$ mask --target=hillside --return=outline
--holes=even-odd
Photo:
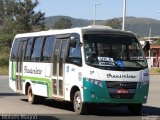
[[[72,27],[78,27],[87,26],[91,24],[91,20],[83,19],[79,19],[73,18],[66,16],[53,16],[51,17],[46,17],[45,23],[46,23],[47,28],[51,28],[54,24],[54,23],[62,18],[66,18],[71,20],[72,24]]]
[[[148,36],[149,34],[149,23],[152,29],[152,36],[160,35],[160,21],[158,20],[153,19],[149,18],[144,18],[130,17],[126,17],[126,27],[125,29],[129,31],[131,31],[137,34],[137,35],[144,36]],[[72,23],[72,27],[81,27],[85,26],[92,25],[93,21],[92,20],[82,19],[78,19],[66,16],[53,16],[51,17],[46,17],[46,20],[45,20],[47,28],[49,29],[50,28],[54,25],[54,23],[60,19],[66,17],[64,18],[70,19]],[[106,21],[107,20],[98,20],[97,19],[96,24],[100,25],[104,25]],[[121,20],[122,20],[122,18],[118,18]]]

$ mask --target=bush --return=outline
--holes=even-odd
[[[9,65],[9,61],[8,58],[1,58],[0,61],[0,67],[8,66]]]

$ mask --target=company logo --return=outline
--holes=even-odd
[[[38,67],[34,68],[27,68],[27,66],[24,66],[24,73],[35,74],[41,74],[42,72],[43,71],[37,68]]]
[[[117,75],[109,73],[107,74],[107,78],[136,78],[136,76],[134,75],[127,74],[121,75]]]

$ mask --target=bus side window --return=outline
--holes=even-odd
[[[12,61],[16,61],[18,48],[19,43],[19,39],[15,39],[12,47],[11,55],[11,59]]]
[[[40,61],[41,57],[42,48],[44,39],[44,37],[38,37],[36,38],[35,39],[34,46],[33,47],[33,51],[31,57],[31,61],[36,62]]]
[[[52,52],[53,50],[54,38],[53,36],[48,36],[50,37],[46,37],[43,50],[42,57],[42,61],[46,62],[50,62],[51,60]]]
[[[30,61],[31,53],[32,48],[33,44],[33,42],[34,38],[29,38],[26,51],[24,59],[24,61]]]
[[[78,45],[77,43],[75,48],[70,46],[69,47],[68,55],[66,61],[68,63],[72,63],[77,65],[82,66],[82,59],[81,52],[81,48],[79,44]]]

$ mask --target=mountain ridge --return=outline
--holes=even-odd
[[[152,18],[139,17],[129,16],[127,18],[126,16],[126,21],[125,30],[134,32],[135,33],[140,36],[149,36],[149,30],[151,26],[151,34],[152,36],[156,36],[160,35],[160,21]],[[67,16],[57,15],[58,16],[54,16],[46,17],[45,22],[46,27],[49,29],[53,27],[54,23],[62,18],[66,18],[70,20],[71,20],[73,29],[75,27],[83,27],[87,26],[92,25],[93,21],[94,20],[83,19],[79,18],[75,18]],[[96,24],[99,25],[105,25],[105,23],[107,20],[96,20]],[[122,17],[117,18],[122,21]],[[107,19],[109,20],[111,19]]]

